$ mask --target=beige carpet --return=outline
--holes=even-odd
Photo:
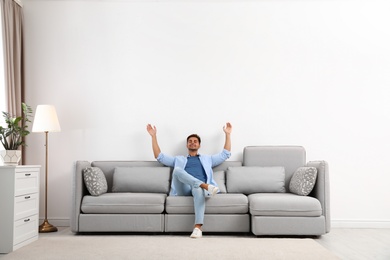
[[[46,234],[37,241],[6,255],[0,255],[0,260],[15,259],[37,259],[41,260],[48,259],[109,259],[113,260],[122,259],[179,259],[183,260],[194,259],[286,259],[313,259],[317,260],[324,259],[338,259],[337,257],[312,239],[306,238],[258,238],[249,236],[207,235],[200,239],[191,239],[186,235],[76,235],[70,234],[64,235]]]

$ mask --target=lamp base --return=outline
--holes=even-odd
[[[39,226],[39,233],[58,232],[56,231],[58,231],[57,227],[54,226],[49,223],[47,219],[45,219],[43,223]]]

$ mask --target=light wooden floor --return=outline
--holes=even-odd
[[[390,260],[390,229],[352,229],[332,228],[331,232],[314,240],[316,241],[342,259],[351,260],[369,260],[373,259],[378,260]]]

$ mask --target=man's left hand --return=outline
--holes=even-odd
[[[227,125],[223,127],[223,130],[226,134],[230,134],[232,130],[232,126],[230,122],[228,122],[225,124]]]

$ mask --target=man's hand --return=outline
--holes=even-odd
[[[152,124],[148,124],[147,126],[147,130],[150,135],[151,135],[152,139],[152,147],[155,159],[156,157],[156,160],[158,156],[161,152],[160,148],[157,141],[157,134],[156,136],[157,131],[156,127],[151,125]]]
[[[232,125],[228,122],[227,121],[226,126],[223,127],[223,131],[225,132],[225,142],[224,149],[229,150],[227,151],[231,151],[231,140],[230,136],[232,129]]]
[[[151,127],[153,126],[150,124],[147,125],[147,130],[150,135],[152,136],[156,136],[157,130],[155,126]]]
[[[230,134],[232,131],[232,126],[230,122],[228,122],[227,121],[226,126],[223,127],[223,131],[227,134]]]

